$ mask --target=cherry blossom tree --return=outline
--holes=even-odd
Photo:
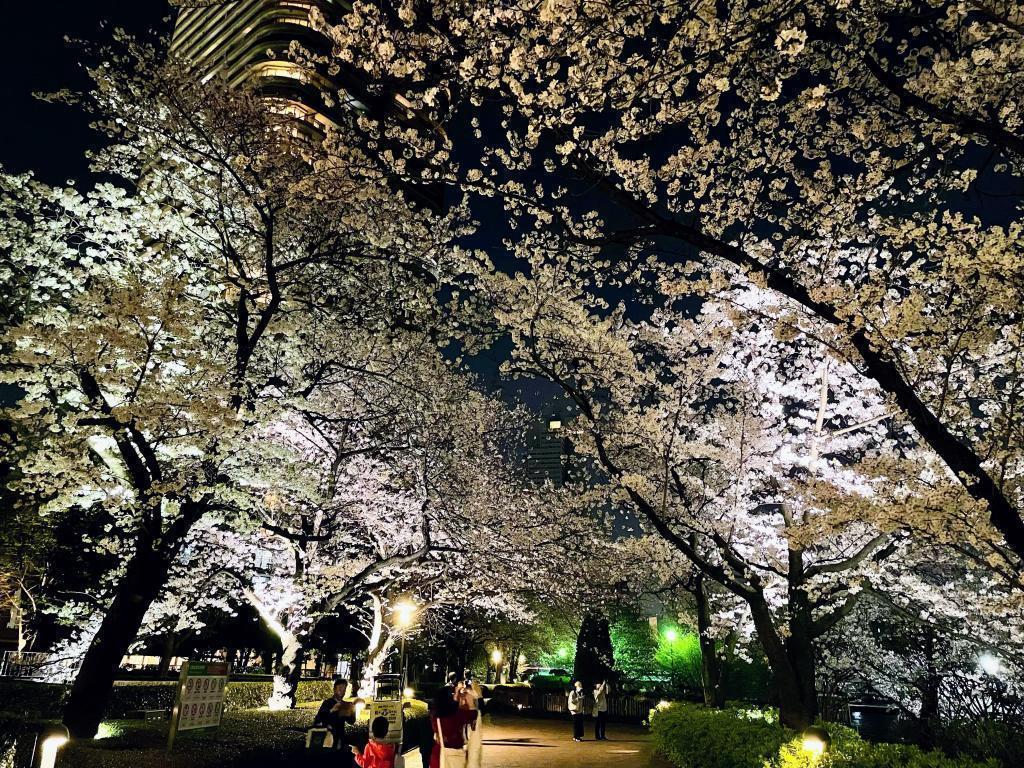
[[[25,176],[2,176],[3,280],[18,300],[17,321],[4,331],[5,379],[26,392],[9,417],[34,438],[19,445],[19,492],[44,498],[43,512],[72,508],[105,520],[105,534],[94,546],[119,556],[120,564],[103,583],[104,611],[75,677],[64,720],[75,737],[94,734],[120,662],[194,526],[214,514],[228,525],[258,502],[245,490],[248,468],[235,460],[288,404],[332,368],[332,361],[307,354],[324,337],[340,341],[350,329],[386,331],[427,319],[446,267],[445,244],[451,232],[418,214],[379,176],[365,175],[356,155],[322,164],[285,115],[275,114],[254,94],[211,80],[203,84],[138,42],[124,41],[125,54],[109,52],[93,73],[96,85],[87,99],[113,143],[95,156],[96,169],[120,180],[81,193],[72,186],[51,188]]]
[[[523,261],[580,247],[570,271],[607,286],[633,286],[642,304],[652,273],[664,297],[706,293],[716,282],[754,280],[794,301],[793,309],[825,323],[836,358],[856,364],[957,477],[971,497],[983,503],[1009,548],[1024,557],[1024,522],[1020,492],[1020,222],[1024,27],[1018,4],[997,0],[875,1],[782,0],[664,5],[553,0],[503,3],[398,1],[391,3],[354,2],[351,13],[334,26],[312,14],[335,48],[326,63],[358,70],[426,118],[420,126],[398,114],[363,119],[368,148],[397,141],[404,149],[376,153],[382,170],[410,183],[443,184],[472,204],[510,251]]]
[[[493,276],[496,317],[508,324],[517,347],[508,371],[544,376],[559,384],[580,408],[577,445],[593,456],[621,497],[638,512],[644,526],[710,579],[743,601],[772,671],[783,720],[797,728],[812,722],[817,711],[815,642],[853,611],[869,585],[882,590],[900,580],[882,567],[897,562],[909,544],[904,502],[916,492],[914,477],[933,476],[937,490],[930,502],[962,506],[980,531],[979,509],[950,478],[932,467],[914,432],[892,424],[885,397],[850,365],[835,362],[822,350],[828,327],[801,320],[791,304],[756,286],[724,290],[697,313],[661,308],[644,321],[628,321],[620,311],[587,312],[586,305],[602,305],[559,271],[535,270],[531,279]],[[898,469],[887,463],[893,454],[909,457]]]

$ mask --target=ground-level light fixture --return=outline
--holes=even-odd
[[[501,650],[496,648],[492,651],[491,656],[491,660],[493,664],[497,665],[502,662],[503,656]]]
[[[36,768],[54,768],[59,752],[69,742],[69,734],[66,728],[60,724],[42,729],[37,738],[36,758],[33,764]]]
[[[802,740],[801,746],[804,751],[815,758],[821,757],[829,750],[831,743],[831,738],[827,730],[819,726],[811,726],[804,730],[801,736]]]
[[[678,632],[674,629],[668,629],[665,633],[665,638],[670,642],[675,642],[678,638]]]
[[[412,688],[406,687],[403,691],[403,696],[406,698],[412,698],[416,692]]]

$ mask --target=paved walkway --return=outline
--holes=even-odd
[[[484,768],[610,768],[669,768],[670,764],[655,754],[652,741],[645,727],[608,722],[608,741],[593,740],[592,721],[588,721],[586,740],[581,743],[572,742],[569,720],[532,719],[509,716],[486,716],[484,722]]]

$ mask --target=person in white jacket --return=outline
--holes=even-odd
[[[584,730],[584,722],[586,714],[585,703],[585,695],[582,681],[576,680],[573,687],[568,694],[568,710],[572,718],[573,724],[573,740],[579,742],[583,740]]]
[[[473,711],[479,711],[479,703],[483,697],[483,692],[481,686],[473,677],[471,670],[467,669],[464,673],[463,679],[456,687],[456,698],[461,709]],[[478,715],[476,727],[470,731],[466,745],[467,755],[467,768],[481,768],[483,747],[482,742],[482,725]]]
[[[593,713],[595,720],[595,740],[606,740],[606,733],[605,731],[608,707],[607,694],[607,681],[603,681],[595,686],[593,694]]]

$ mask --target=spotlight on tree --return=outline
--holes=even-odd
[[[56,725],[44,728],[38,735],[35,759],[32,765],[38,768],[54,768],[59,752],[69,741],[68,731],[64,726]]]
[[[802,749],[816,759],[828,752],[831,744],[831,738],[827,730],[819,726],[811,726],[804,730],[802,734]]]

